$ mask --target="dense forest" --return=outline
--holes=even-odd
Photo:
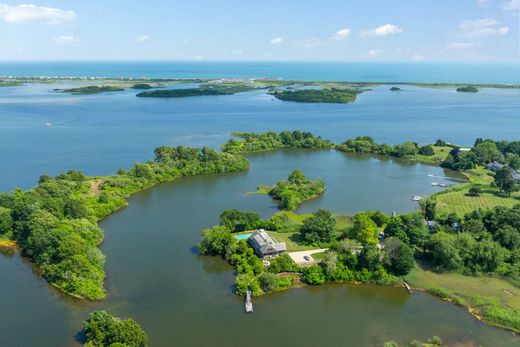
[[[76,94],[93,94],[105,92],[109,92],[124,91],[125,89],[121,87],[115,86],[83,86],[81,87],[70,88],[68,89],[56,90],[62,92]]]
[[[239,132],[231,134],[242,139],[232,139],[221,146],[224,152],[236,154],[243,154],[268,151],[287,148],[332,149],[334,145],[331,141],[316,137],[311,132],[301,132],[302,131],[283,131],[278,134],[272,131],[263,133],[251,133]]]
[[[201,150],[182,147],[173,148],[164,146],[155,149],[155,159],[145,163],[137,163],[128,171],[120,169],[117,174],[99,178],[88,178],[79,171],[71,170],[53,178],[42,174],[36,187],[26,191],[19,189],[12,193],[0,193],[0,237],[14,239],[21,248],[24,254],[33,259],[40,268],[44,277],[53,285],[73,296],[94,300],[103,298],[105,294],[103,287],[104,276],[104,256],[97,247],[103,241],[103,234],[97,225],[97,221],[127,204],[126,198],[131,194],[161,182],[172,181],[178,177],[248,170],[249,162],[244,158],[206,148]]]
[[[105,311],[95,311],[90,314],[88,319],[83,323],[84,327],[83,333],[86,340],[84,346],[87,347],[148,347],[148,336],[136,322],[132,319],[123,320],[117,317],[111,315]]]
[[[310,103],[347,103],[354,102],[359,94],[363,92],[363,90],[357,89],[339,89],[332,88],[328,89],[310,89],[288,90],[276,90],[271,93],[276,98],[283,101],[301,102]]]
[[[325,183],[321,180],[309,180],[304,174],[298,170],[294,170],[288,177],[288,179],[279,181],[268,189],[268,195],[278,202],[281,209],[288,210],[294,210],[305,201],[316,197],[322,194],[325,189]]]

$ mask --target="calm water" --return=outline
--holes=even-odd
[[[349,156],[330,151],[320,152],[288,151],[252,156],[251,171],[241,174],[189,178],[162,185],[135,195],[128,206],[100,223],[108,238],[101,248],[107,256],[107,282],[108,298],[100,303],[81,303],[65,298],[33,275],[30,265],[17,256],[0,258],[0,270],[3,278],[0,288],[0,333],[4,344],[11,346],[55,346],[74,345],[73,336],[90,310],[102,308],[122,316],[131,316],[138,320],[149,333],[152,346],[184,345],[189,346],[264,346],[263,337],[267,329],[273,345],[379,346],[388,339],[406,340],[439,334],[447,341],[476,341],[487,346],[512,346],[520,341],[507,332],[482,325],[460,308],[424,294],[408,295],[403,289],[372,286],[327,286],[297,289],[255,300],[255,314],[243,314],[243,301],[231,292],[233,276],[231,267],[219,258],[197,256],[193,249],[202,229],[215,223],[222,208],[239,208],[258,211],[266,217],[276,211],[269,197],[244,194],[260,183],[271,183],[297,167],[313,178],[319,174],[325,181],[328,188],[323,197],[312,202],[312,209],[322,207],[346,214],[376,206],[388,212],[393,209],[400,211],[415,207],[409,198],[413,194],[432,193],[429,174],[444,175],[443,169],[418,165],[408,165]],[[311,210],[311,204],[303,206],[302,211]],[[31,328],[31,334],[23,333]]]
[[[101,95],[73,96],[49,92],[60,85],[36,85],[0,89],[0,157],[2,164],[0,175],[0,191],[13,189],[17,186],[32,187],[41,173],[56,174],[74,167],[90,174],[109,174],[121,167],[127,168],[138,160],[149,160],[155,147],[162,145],[218,146],[227,140],[229,131],[308,130],[338,142],[354,136],[369,135],[382,142],[395,143],[411,139],[420,143],[430,143],[440,138],[463,145],[472,145],[476,137],[490,137],[498,139],[516,139],[520,129],[520,90],[483,89],[479,94],[458,93],[450,89],[433,89],[408,86],[398,93],[390,92],[388,86],[382,86],[360,95],[355,103],[345,105],[292,103],[275,100],[263,91],[248,92],[229,96],[217,96],[171,99],[136,98],[133,91]]]
[[[374,346],[390,339],[405,340],[440,335],[448,342],[476,341],[486,346],[514,346],[520,342],[509,333],[482,325],[462,309],[423,294],[408,295],[402,289],[361,286],[325,286],[293,290],[255,300],[254,315],[244,315],[242,301],[230,292],[234,278],[231,267],[220,259],[197,256],[193,249],[202,229],[215,224],[221,211],[227,208],[254,210],[267,217],[277,210],[267,196],[245,195],[259,184],[271,184],[297,168],[311,178],[322,177],[328,188],[322,197],[303,205],[298,212],[309,212],[321,207],[348,214],[367,209],[403,212],[417,207],[409,197],[434,193],[429,175],[451,176],[439,168],[347,155],[330,151],[283,151],[251,156],[251,169],[248,173],[184,179],[139,193],[131,199],[129,206],[100,223],[107,236],[102,248],[106,258],[108,299],[98,303],[83,303],[63,296],[35,275],[30,264],[18,255],[0,255],[0,333],[2,346],[75,346],[74,336],[88,312],[102,307],[117,315],[134,317],[149,333],[152,346],[191,345],[263,345],[266,330],[275,345],[341,345]],[[136,98],[132,91],[104,95],[74,96],[51,93],[59,85],[34,85],[0,89],[0,191],[33,186],[41,172],[55,174],[70,168],[82,169],[89,174],[107,174],[151,157],[154,147],[161,145],[218,146],[229,138],[229,131],[308,130],[336,141],[359,135],[371,135],[379,141],[395,143],[411,139],[423,144],[439,138],[469,146],[477,136],[517,140],[520,127],[520,90],[483,89],[479,94],[461,94],[452,90],[404,87],[402,92],[392,93],[384,85],[361,95],[356,103],[345,105],[329,105],[286,103],[273,99],[261,91],[221,97],[207,97],[166,100]],[[205,64],[180,65],[100,64],[13,64],[1,63],[0,74],[121,75],[172,77],[271,76],[289,78],[368,80],[446,80],[448,75],[416,65],[388,67],[316,65],[316,69],[305,69],[304,65],[217,65]],[[489,69],[482,69],[479,82],[519,82],[513,68],[489,65]],[[455,81],[474,81],[471,68],[452,67]]]

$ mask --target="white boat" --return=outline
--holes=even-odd
[[[422,197],[420,196],[414,195],[411,200],[414,201],[418,201],[422,200]]]
[[[45,123],[46,128],[47,127],[49,127],[53,124],[49,123]]]

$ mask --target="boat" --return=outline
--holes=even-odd
[[[46,128],[47,127],[49,127],[53,124],[49,123],[45,123]]]
[[[414,195],[411,200],[414,201],[418,201],[422,200],[422,197],[420,196]]]

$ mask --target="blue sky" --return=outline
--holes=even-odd
[[[520,0],[397,0],[393,1],[373,0],[354,1],[262,0],[242,0],[122,1],[107,0],[45,1],[21,2],[0,0],[0,60],[163,60],[326,61],[489,61],[494,62],[507,61],[520,62],[519,33]]]

